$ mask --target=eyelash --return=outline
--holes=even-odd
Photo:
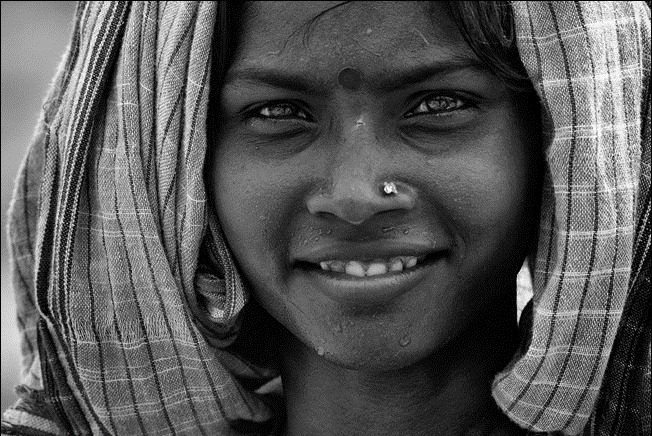
[[[455,111],[467,109],[474,106],[465,99],[458,96],[454,96],[442,94],[427,94],[416,107],[408,112],[405,116],[407,118],[424,115],[441,116],[445,116]],[[257,107],[249,111],[245,114],[245,118],[255,118],[263,120],[275,121],[290,120],[296,118],[298,113],[303,114],[299,118],[305,121],[312,121],[311,117],[295,103],[290,101],[274,101]],[[452,103],[456,106],[452,108],[448,107],[441,109],[437,112],[430,103],[435,102],[433,101],[437,100],[446,104]],[[275,116],[270,114],[272,108],[288,110],[294,113]],[[416,113],[418,109],[422,109],[422,113]],[[267,110],[268,114],[262,114],[263,110]],[[434,110],[430,113],[428,109]]]
[[[468,101],[461,97],[453,95],[437,94],[427,94],[415,108],[409,111],[405,116],[407,118],[424,115],[439,116],[446,116],[453,112],[470,108],[473,105]],[[450,102],[456,106],[452,108],[448,107],[441,109],[438,111],[431,106],[430,104],[435,101],[443,102],[447,106]],[[420,113],[415,112],[420,109],[424,111]],[[432,108],[432,112],[427,110]]]
[[[257,107],[249,111],[245,114],[245,118],[256,118],[264,120],[276,121],[283,120],[289,120],[297,118],[295,114],[300,113],[304,115],[299,118],[303,121],[312,121],[312,120],[305,110],[301,109],[297,104],[290,101],[274,101]],[[260,114],[265,110],[270,111],[270,108],[279,108],[288,109],[294,113],[277,116]]]

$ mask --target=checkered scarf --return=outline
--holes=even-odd
[[[23,384],[16,389],[21,399],[3,414],[2,434],[263,434],[275,432],[278,414],[270,395],[259,389],[277,375],[274,370],[243,357],[237,347],[238,337],[258,335],[247,323],[247,294],[207,203],[202,171],[207,144],[207,115],[213,38],[226,18],[218,2],[84,2],[78,6],[72,40],[54,82],[16,184],[9,229],[24,369]],[[541,99],[546,162],[538,250],[532,263],[534,298],[522,315],[523,344],[514,359],[493,381],[493,397],[510,419],[530,431],[616,435],[650,434],[650,10],[643,2],[513,2],[518,48],[527,71]]]

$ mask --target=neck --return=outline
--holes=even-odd
[[[490,387],[494,375],[504,367],[514,353],[517,335],[515,321],[507,323],[493,319],[485,326],[475,326],[423,360],[400,369],[388,371],[354,370],[342,367],[319,356],[291,335],[287,335],[283,355],[282,372],[287,411],[287,434],[325,434],[425,434],[488,434],[494,429],[501,428],[508,435],[515,429],[498,409],[491,397]]]

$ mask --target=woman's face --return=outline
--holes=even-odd
[[[308,28],[307,22],[338,3],[328,2],[254,2],[247,13],[239,46],[221,92],[219,132],[211,170],[215,204],[227,241],[258,302],[299,340],[329,360],[351,368],[387,369],[404,367],[425,357],[496,312],[515,314],[515,277],[527,250],[532,202],[533,164],[538,145],[531,115],[505,86],[480,63],[440,4],[401,2],[351,3],[326,12]],[[384,193],[384,182],[394,182],[397,193]]]

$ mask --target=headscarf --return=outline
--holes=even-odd
[[[2,433],[57,434],[264,434],[276,431],[281,414],[266,387],[278,375],[274,368],[249,357],[237,344],[265,336],[241,278],[208,202],[203,174],[206,151],[211,58],[216,30],[225,19],[219,2],[146,2],[81,2],[77,9],[71,43],[61,64],[18,177],[10,213],[9,234],[23,358],[23,384],[16,389],[21,399],[3,414]],[[542,103],[545,172],[537,253],[532,262],[534,295],[521,320],[523,343],[511,363],[495,378],[492,389],[495,400],[512,421],[533,432],[605,434],[650,434],[650,95],[650,10],[643,2],[513,2],[518,52]]]
[[[498,404],[514,422],[532,430],[576,434],[585,427],[588,434],[650,434],[650,109],[650,9],[642,2],[513,2],[518,52],[542,103],[544,151],[547,168],[543,184],[538,247],[534,268],[534,292],[530,326],[520,325],[528,332],[522,353],[493,381],[493,395]]]

